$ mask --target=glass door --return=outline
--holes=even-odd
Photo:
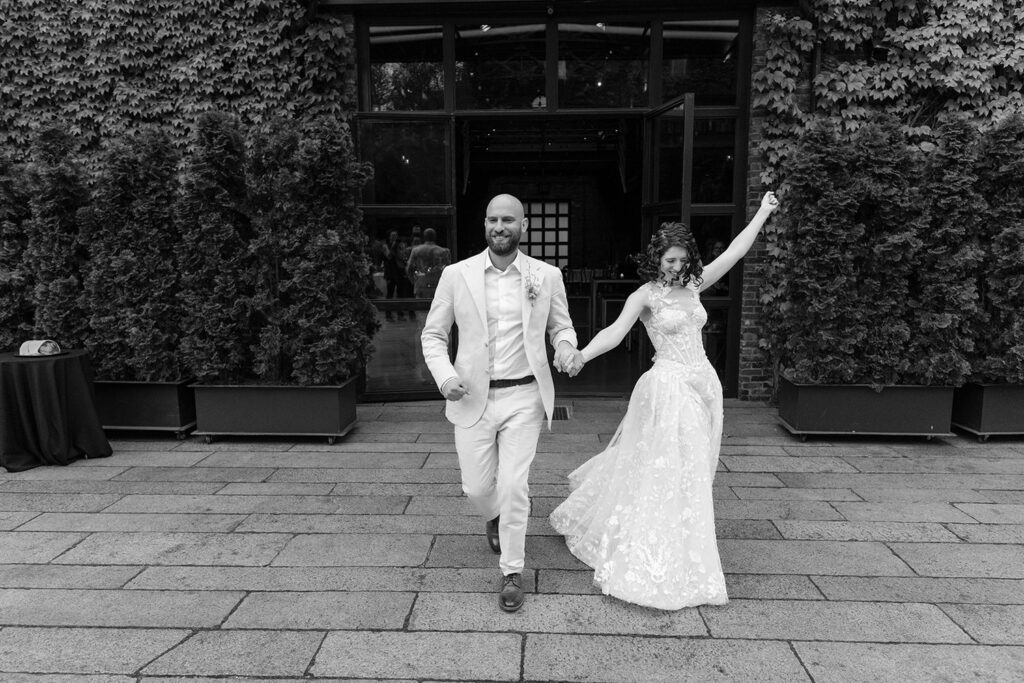
[[[645,114],[644,147],[643,230],[642,243],[645,247],[654,231],[662,222],[679,221],[689,224],[692,201],[692,183],[693,163],[692,154],[694,131],[694,94],[688,93],[673,99],[661,106]]]

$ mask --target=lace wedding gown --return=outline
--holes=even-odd
[[[725,604],[728,599],[715,536],[712,488],[722,434],[723,406],[721,384],[703,349],[701,331],[708,318],[695,287],[686,287],[681,298],[671,297],[669,288],[657,283],[647,283],[652,312],[642,320],[656,351],[653,367],[638,379],[624,416],[608,447],[569,475],[571,495],[549,515],[553,529],[564,535],[570,552],[594,569],[594,583],[605,593],[632,603],[668,610],[704,604]]]

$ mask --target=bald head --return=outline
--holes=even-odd
[[[510,212],[515,215],[521,220],[525,217],[525,211],[523,205],[515,196],[508,194],[499,194],[492,198],[488,204],[487,209],[487,215],[490,216],[495,211]]]
[[[513,258],[519,244],[522,233],[527,229],[527,221],[522,203],[514,196],[507,194],[500,194],[491,199],[487,207],[485,219],[485,237],[493,255]]]

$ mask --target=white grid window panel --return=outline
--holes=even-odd
[[[569,260],[570,207],[569,201],[547,200],[545,201],[524,201],[525,215],[529,220],[529,226],[521,241],[521,245],[524,252],[559,268],[567,267]]]

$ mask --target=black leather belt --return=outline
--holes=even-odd
[[[531,375],[516,379],[491,379],[489,385],[491,389],[500,388],[505,388],[527,384],[535,381],[535,377]]]

